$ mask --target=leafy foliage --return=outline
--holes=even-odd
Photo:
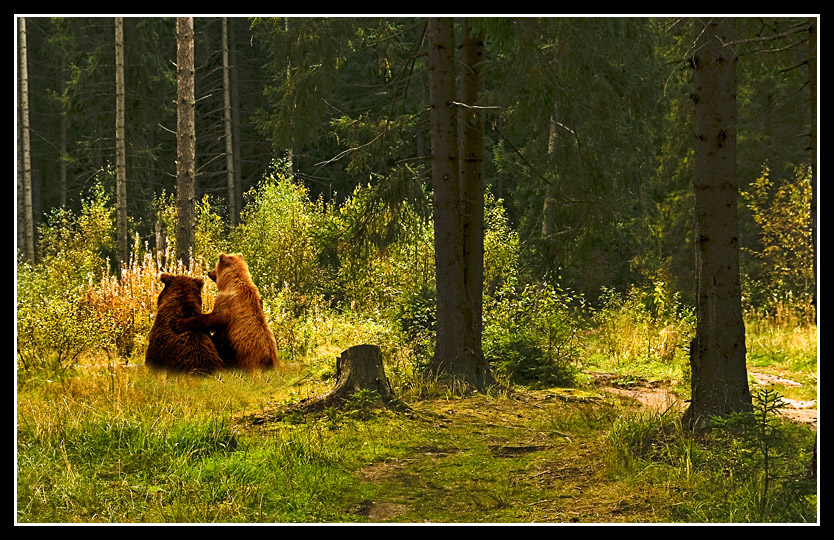
[[[657,360],[666,364],[684,360],[689,341],[694,334],[695,318],[692,310],[681,304],[677,294],[670,295],[665,282],[657,281],[652,288],[631,288],[624,294],[606,288],[600,298],[602,305],[593,312],[592,319],[599,351],[619,364],[629,364],[637,360]]]
[[[792,177],[781,179],[771,178],[770,166],[764,165],[761,173],[741,195],[745,200],[758,230],[758,247],[750,247],[743,249],[752,259],[749,270],[750,280],[747,288],[754,304],[760,306],[773,305],[781,299],[799,305],[811,302],[813,293],[813,241],[810,228],[811,175],[809,167],[803,165],[797,169]]]
[[[97,347],[106,346],[115,327],[113,321],[100,321],[89,307],[80,303],[80,297],[86,285],[109,276],[109,256],[113,251],[113,209],[110,205],[109,196],[101,185],[96,185],[84,200],[80,217],[66,210],[54,210],[40,229],[41,261],[34,267],[22,261],[17,262],[16,311],[18,365],[25,372],[43,371],[47,373],[61,373],[75,366],[81,354]]]
[[[241,213],[240,225],[231,232],[231,245],[245,257],[254,281],[265,297],[272,297],[284,288],[285,284],[294,292],[304,295],[316,294],[322,279],[317,263],[316,248],[312,234],[321,214],[321,205],[309,201],[306,189],[302,186],[292,182],[275,162],[271,171],[265,175],[261,185],[246,194],[246,205]]]
[[[23,375],[42,373],[48,377],[62,374],[75,366],[82,354],[106,346],[107,336],[114,328],[112,322],[98,319],[92,309],[78,301],[77,293],[67,294],[35,271],[27,263],[19,263],[18,268],[16,324],[17,330],[17,365]]]
[[[517,287],[517,282],[510,282],[484,304],[484,331],[483,346],[485,356],[498,373],[516,382],[543,385],[571,386],[578,371],[576,364],[579,354],[578,329],[573,316],[575,312],[572,303],[582,301],[572,297],[569,292],[547,284],[537,286]]]

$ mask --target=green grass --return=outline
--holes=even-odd
[[[117,367],[94,355],[76,370],[60,376],[32,376],[19,379],[17,397],[16,520],[21,523],[150,523],[487,522],[816,522],[816,481],[804,479],[815,432],[806,427],[780,422],[771,471],[775,477],[763,500],[761,459],[749,434],[728,430],[699,435],[684,431],[674,410],[663,414],[620,401],[587,385],[574,388],[523,388],[462,397],[439,386],[414,385],[403,357],[389,353],[386,369],[397,374],[394,391],[411,407],[406,413],[383,409],[362,395],[349,409],[274,420],[269,414],[282,405],[325,392],[332,383],[332,350],[340,348],[322,338],[303,361],[272,372],[225,372],[206,378],[152,372],[141,366]],[[752,367],[804,382],[803,394],[816,396],[815,329],[750,320],[747,327]],[[593,334],[586,334],[584,368],[618,373],[623,381],[684,378],[685,362],[665,344],[665,357],[606,355]],[[647,349],[608,341],[620,351]],[[633,336],[645,344],[636,327]]]

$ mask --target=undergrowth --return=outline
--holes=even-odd
[[[713,419],[713,426],[709,431],[693,432],[681,425],[679,416],[660,412],[639,412],[615,420],[606,440],[607,469],[612,476],[647,485],[662,485],[675,499],[669,507],[669,521],[708,523],[716,522],[773,523],[794,523],[817,521],[817,483],[815,471],[811,471],[815,432],[811,429],[786,422],[776,415],[781,399],[776,391],[766,388],[754,393],[754,411],[750,414],[737,414]]]
[[[173,244],[159,252],[135,238],[130,261],[114,263],[112,207],[104,190],[93,189],[79,216],[57,211],[40,227],[41,260],[35,265],[18,261],[16,290],[17,386],[17,522],[319,522],[368,521],[361,510],[372,497],[393,498],[409,509],[397,520],[478,521],[650,520],[696,522],[815,521],[815,483],[802,477],[813,444],[811,431],[774,419],[772,396],[763,396],[763,419],[730,419],[704,435],[685,432],[674,410],[658,413],[617,408],[583,384],[587,371],[613,372],[625,380],[672,380],[683,397],[689,392],[687,346],[694,333],[694,316],[662,280],[621,292],[606,289],[596,309],[557,283],[521,284],[518,241],[499,201],[487,196],[483,351],[503,387],[474,395],[419,375],[434,351],[434,295],[430,223],[422,222],[399,235],[363,218],[374,196],[360,187],[343,209],[306,200],[304,189],[276,171],[248,196],[240,227],[228,229],[210,197],[198,204],[195,252],[187,264],[172,261]],[[201,378],[150,372],[142,364],[164,271],[205,277],[220,250],[244,252],[262,293],[264,312],[278,342],[282,365],[274,371],[247,373],[230,370]],[[410,416],[385,410],[370,393],[356,393],[346,408],[259,426],[242,425],[240,419],[323,393],[335,383],[335,358],[350,345],[376,343],[383,351],[386,373],[397,395],[421,411]],[[750,366],[798,377],[816,398],[816,323],[788,303],[745,312]],[[157,203],[160,218],[172,230],[176,211],[164,194]],[[377,241],[347,245],[358,227],[372,227]],[[203,311],[211,311],[217,287],[205,278]],[[382,467],[388,475],[383,483],[363,482],[369,468]],[[657,497],[644,505],[645,492]]]

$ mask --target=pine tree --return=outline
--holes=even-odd
[[[429,23],[430,48],[429,59],[430,87],[430,110],[437,302],[436,311],[437,331],[435,353],[425,372],[429,375],[439,376],[446,375],[482,391],[495,381],[481,349],[480,303],[473,300],[474,295],[482,295],[483,275],[483,228],[477,224],[479,212],[482,220],[483,202],[478,155],[483,156],[483,149],[477,150],[480,129],[478,119],[465,125],[462,147],[467,153],[462,167],[459,161],[454,59],[454,21],[449,18],[430,18]],[[477,76],[478,40],[466,38],[465,45],[468,51],[463,55],[471,80],[466,83],[469,97],[474,97],[478,87]],[[473,214],[466,214],[463,199],[476,196],[480,188],[480,201],[466,201]],[[471,234],[470,253],[466,256],[466,234]],[[462,188],[460,169],[464,170],[465,184]],[[480,253],[476,245],[480,233]],[[476,282],[478,273],[480,264],[480,281]],[[470,225],[464,233],[464,223]]]
[[[122,17],[115,17],[115,62],[116,74],[115,78],[116,98],[115,131],[116,153],[116,190],[117,212],[117,254],[120,263],[125,263],[127,259],[128,236],[127,231],[126,170],[125,135],[125,91],[124,68],[124,23]]]
[[[193,19],[188,17],[177,18],[177,191],[177,202],[178,216],[176,236],[176,258],[187,265],[194,245],[195,163],[194,66],[194,34]]]
[[[32,181],[30,147],[28,72],[26,18],[19,17],[20,75],[20,89],[21,117],[20,150],[22,170],[23,214],[23,234],[25,259],[31,263],[35,263],[33,206],[32,201]]]
[[[222,22],[223,62],[224,120],[224,132],[225,138],[226,160],[228,215],[229,224],[233,226],[237,224],[238,213],[236,196],[234,155],[232,121],[231,86],[229,55],[229,45],[228,18],[223,17]]]
[[[690,405],[684,414],[685,423],[693,426],[708,423],[712,416],[723,416],[735,412],[750,412],[752,405],[747,379],[745,333],[741,307],[741,293],[739,267],[739,237],[736,213],[738,190],[736,175],[736,135],[737,131],[736,72],[737,56],[733,48],[722,45],[733,41],[734,29],[730,19],[695,20],[695,47],[691,62],[694,69],[694,143],[695,171],[694,175],[697,325],[695,338],[690,345],[691,379],[692,392]]]

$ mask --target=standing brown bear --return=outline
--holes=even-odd
[[[187,317],[191,317],[202,313],[202,300],[201,293],[204,283],[202,279],[183,275],[174,275],[162,272],[160,279],[165,285],[158,297],[157,314],[149,336],[149,343],[145,358],[145,364],[151,367],[183,372],[207,374],[223,367],[223,363],[210,338],[204,333],[194,332],[178,333],[173,328],[174,322]]]
[[[213,332],[212,340],[220,356],[227,367],[238,367],[243,369],[276,367],[278,362],[276,341],[263,313],[261,299],[257,288],[253,282],[246,262],[240,254],[220,254],[216,268],[208,273],[209,277],[217,283],[218,291],[212,312],[180,320],[175,324],[175,331],[184,331]]]

